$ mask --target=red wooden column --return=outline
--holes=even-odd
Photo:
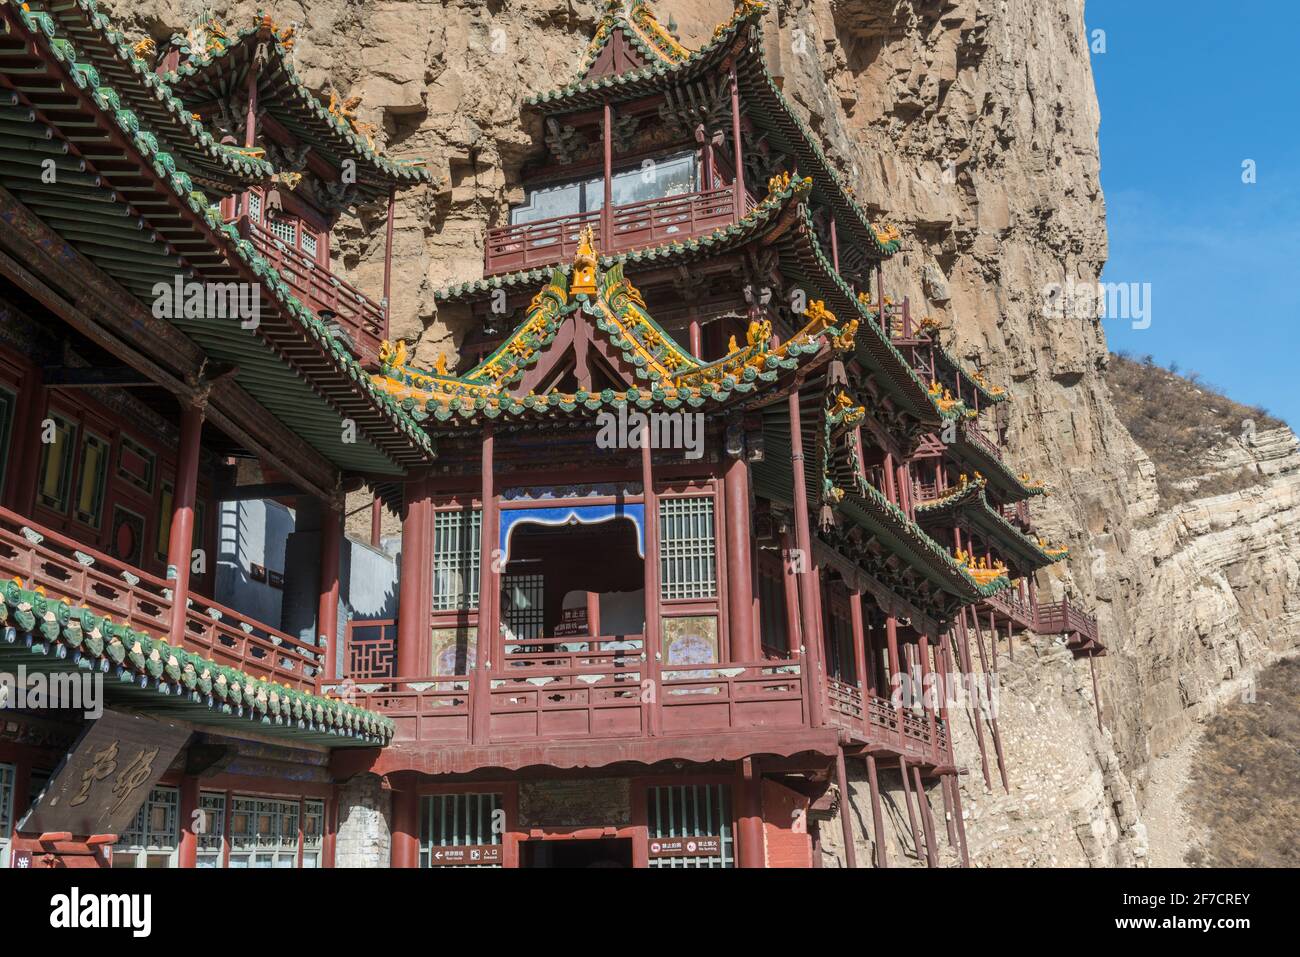
[[[812,554],[812,547],[802,441],[799,393],[796,389],[789,396],[788,402],[791,436],[793,484],[796,541],[799,554],[799,586],[801,617],[801,629],[804,650],[803,679],[808,691],[810,724],[815,727],[822,724],[821,661],[820,630],[817,619],[817,585]]]
[[[181,830],[178,852],[178,867],[183,868],[195,868],[197,863],[198,834],[193,829],[199,807],[200,785],[199,778],[194,775],[186,774],[181,781],[179,789],[179,815]],[[207,819],[207,811],[201,816],[204,833],[211,833],[214,822]]]
[[[753,662],[759,659],[760,651],[753,625],[753,602],[749,507],[749,477],[748,466],[743,452],[727,464],[724,480],[727,562],[729,566],[726,577],[728,598],[731,662]]]
[[[866,638],[863,623],[862,604],[862,591],[854,588],[850,597],[850,618],[854,655],[854,671],[857,685],[863,695],[863,719],[865,722],[866,710],[867,685],[866,674]]]
[[[186,405],[182,411],[174,507],[168,544],[167,573],[173,592],[173,598],[168,642],[177,648],[183,643],[187,614],[197,481],[204,408],[202,404]]]
[[[12,509],[22,515],[32,515],[39,479],[42,444],[41,440],[42,428],[47,406],[43,369],[32,365],[24,374],[22,389],[23,398],[20,416],[16,420],[12,454],[9,459],[13,477],[12,486],[6,489]]]
[[[690,323],[689,332],[689,338],[691,355],[698,359],[702,359],[702,332],[700,323],[698,319],[692,319]]]
[[[474,743],[487,743],[490,731],[490,674],[499,646],[498,604],[500,587],[497,566],[499,539],[494,474],[494,454],[495,438],[491,423],[484,425],[481,458],[481,526],[477,645],[475,668],[474,692],[471,697],[471,720]]]
[[[606,99],[603,109],[603,203],[601,213],[601,234],[599,248],[608,254],[614,250],[612,171],[613,144],[612,139],[613,111],[611,103]]]
[[[766,863],[762,810],[762,779],[756,758],[745,758],[742,762],[739,784],[740,798],[738,829],[738,863],[741,868],[764,868]]]
[[[431,490],[427,479],[414,479],[405,484],[397,632],[396,671],[398,677],[419,677],[429,670],[424,660],[424,646],[429,636],[432,607],[432,505]]]
[[[390,188],[387,209],[384,272],[383,287],[384,321],[383,338],[388,339],[391,319],[391,294],[392,252],[394,231],[395,199],[396,186]]]
[[[737,223],[745,216],[745,188],[743,150],[738,79],[734,61],[729,66],[729,80],[730,84],[732,128],[735,168],[734,187],[735,219]]]
[[[800,614],[799,579],[794,570],[794,554],[797,547],[793,528],[787,527],[782,534],[782,582],[784,590],[788,652],[793,657],[798,657],[802,643],[802,634]]]
[[[321,515],[321,555],[319,601],[317,619],[318,643],[323,646],[323,680],[331,681],[338,678],[338,650],[342,647],[343,638],[339,630],[340,559],[343,534],[341,514],[328,502],[322,502]]]
[[[381,500],[377,494],[372,500],[371,507],[370,544],[372,548],[378,549],[381,544],[382,520],[383,505]]]
[[[830,221],[830,233],[832,256],[832,261],[835,271],[839,273],[839,248],[837,230],[837,225],[835,216],[831,214]]]
[[[899,676],[903,673],[900,662],[897,629],[897,619],[892,613],[886,617],[886,630],[887,648],[890,671],[888,686],[885,691],[892,699],[898,689]],[[902,697],[899,693],[895,706],[896,718],[900,747],[905,747],[904,721]]]
[[[420,798],[417,792],[411,790],[393,791],[392,801],[391,866],[395,868],[418,868],[419,864],[420,837],[419,822]]]
[[[647,428],[641,432],[643,437],[641,452],[645,548],[643,577],[644,585],[644,616],[645,626],[644,643],[651,694],[648,722],[650,735],[658,735],[662,724],[661,695],[661,675],[662,671],[661,650],[662,635],[660,621],[659,542],[658,502],[654,487],[651,443]]]
[[[919,637],[919,655],[921,675],[921,689],[923,710],[927,717],[930,732],[931,750],[935,757],[935,764],[939,763],[938,737],[937,732],[936,716],[933,697],[936,692],[933,688],[929,640],[927,635],[923,630]]]

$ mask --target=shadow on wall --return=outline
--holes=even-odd
[[[295,512],[276,502],[257,500],[220,503],[216,587],[216,601],[260,622],[278,628],[282,622],[284,589],[271,585],[272,573],[282,581],[285,574],[286,542],[295,525]],[[254,579],[252,565],[257,565],[266,571],[265,581]]]

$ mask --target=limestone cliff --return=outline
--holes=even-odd
[[[1067,593],[1096,608],[1110,655],[1098,662],[1107,731],[1095,728],[1088,671],[1053,639],[1018,640],[1014,662],[1002,647],[1002,728],[1012,792],[984,788],[969,722],[956,721],[968,834],[976,864],[1130,864],[1147,855],[1138,797],[1152,759],[1177,745],[1211,704],[1268,660],[1300,644],[1300,482],[1293,437],[1260,435],[1256,445],[1233,450],[1273,472],[1259,488],[1161,509],[1150,463],[1118,419],[1103,372],[1108,358],[1103,328],[1096,320],[1045,317],[1043,289],[1052,283],[1095,281],[1106,257],[1105,208],[1099,181],[1098,111],[1080,0],[774,0],[765,17],[770,57],[788,96],[818,133],[870,212],[901,226],[907,250],[886,267],[887,290],[951,326],[956,350],[1014,392],[1008,411],[1010,454],[1018,467],[1051,484],[1055,494],[1034,511],[1044,536],[1071,546],[1072,559],[1040,580],[1045,599]],[[394,0],[367,2],[268,0],[101,0],[127,30],[163,38],[207,8],[230,25],[250,22],[259,7],[298,27],[297,64],[310,85],[364,96],[358,115],[379,126],[390,153],[429,158],[438,184],[403,196],[396,221],[395,333],[414,341],[424,362],[454,347],[465,332],[463,316],[437,313],[431,292],[444,282],[481,276],[483,234],[516,199],[519,168],[540,146],[539,132],[520,120],[522,98],[570,81],[597,22],[599,0]],[[364,224],[345,224],[338,265],[364,289],[380,287],[383,240],[376,213]],[[729,0],[658,0],[656,11],[690,46],[703,42],[732,9]],[[839,828],[830,822],[822,830],[832,860]],[[859,836],[871,829],[855,799]]]

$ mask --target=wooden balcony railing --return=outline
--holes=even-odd
[[[0,509],[0,575],[21,579],[26,587],[42,586],[51,598],[64,599],[155,637],[167,637],[173,603],[170,583],[4,509]],[[223,664],[264,679],[278,681],[301,690],[315,690],[319,671],[316,648],[211,600],[191,594],[181,646]]]
[[[1031,526],[1031,519],[1028,501],[1023,500],[1015,503],[1002,505],[1000,511],[1003,518],[1023,531],[1028,531]]]
[[[1000,458],[1002,453],[994,442],[986,436],[980,428],[968,421],[964,426],[964,432],[969,441],[980,448],[993,457]]]
[[[1036,621],[1032,606],[1029,601],[1022,598],[1017,589],[1005,589],[985,599],[985,603],[996,611],[1011,619],[1024,628],[1036,630],[1035,625]]]
[[[335,320],[351,339],[358,357],[364,362],[375,360],[388,329],[387,310],[302,252],[288,245],[258,224],[244,217],[240,222],[241,233],[252,242],[257,251],[271,262],[297,298],[313,312],[325,320],[322,311],[333,313]]]
[[[1096,617],[1071,604],[1068,597],[1059,602],[1039,605],[1035,631],[1044,635],[1076,634],[1085,641],[1097,641],[1099,636]]]
[[[595,234],[597,248],[603,254],[614,254],[700,236],[733,222],[735,213],[731,187],[651,200],[615,207],[607,238],[601,212],[595,211],[548,219],[530,223],[498,227],[488,231],[485,244],[485,274],[491,275],[552,265],[573,260],[582,230],[589,225]]]

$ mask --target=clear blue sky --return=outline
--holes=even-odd
[[[1104,282],[1151,283],[1151,326],[1142,330],[1121,319],[1106,319],[1105,330],[1112,350],[1152,356],[1164,367],[1175,361],[1183,373],[1194,371],[1241,403],[1260,406],[1300,428],[1300,114],[1300,30],[1295,29],[1295,4],[1278,0],[1257,0],[1228,4],[1196,0],[1086,0],[1087,31],[1104,30],[1105,52],[1092,51],[1092,61],[1101,109],[1102,183],[1107,204],[1110,251]],[[1242,163],[1255,161],[1256,183],[1244,184]]]

